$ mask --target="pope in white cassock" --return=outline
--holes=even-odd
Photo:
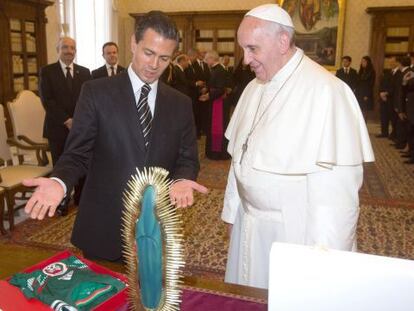
[[[226,136],[229,140],[228,151],[232,157],[222,214],[222,219],[232,227],[225,281],[262,288],[268,288],[268,269],[271,244],[275,241],[308,245],[314,245],[343,250],[356,250],[356,229],[359,212],[359,200],[358,193],[363,181],[363,162],[373,162],[374,157],[365,123],[358,104],[351,89],[343,82],[306,56],[303,51],[294,45],[294,28],[289,14],[275,4],[266,4],[253,9],[246,14],[238,30],[237,36],[239,44],[244,49],[244,60],[254,71],[257,77],[246,88],[239,101],[226,132]]]

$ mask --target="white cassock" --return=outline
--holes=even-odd
[[[268,83],[261,83],[255,79],[246,88],[240,99],[226,132],[226,136],[229,140],[228,152],[233,156],[225,196],[222,218],[225,222],[233,224],[225,280],[232,283],[264,288],[268,288],[268,272],[270,248],[273,241],[320,246],[343,250],[356,250],[356,229],[359,212],[359,201],[358,192],[363,180],[363,162],[373,162],[374,157],[366,126],[357,101],[347,85],[303,54],[303,50],[297,49],[296,53],[282,69]],[[250,131],[251,133],[244,156],[242,149]]]

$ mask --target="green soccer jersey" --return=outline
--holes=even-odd
[[[10,281],[10,284],[19,287],[27,298],[35,298],[52,307],[53,310],[60,311],[90,310],[124,288],[125,284],[119,280],[109,275],[96,273],[90,270],[89,267],[75,256],[71,256],[63,260],[50,264],[42,269],[34,271],[30,273],[19,273],[14,275]]]

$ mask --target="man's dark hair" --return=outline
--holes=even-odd
[[[103,55],[104,53],[104,51],[105,47],[110,46],[115,46],[118,52],[119,48],[118,50],[118,45],[114,42],[107,42],[103,45],[102,50]]]
[[[342,59],[343,60],[349,60],[347,61],[352,62],[352,58],[350,56],[346,55],[347,56],[343,56]]]
[[[410,57],[406,56],[402,56],[400,60],[400,62],[403,67],[407,67],[411,65],[411,61]]]
[[[179,41],[179,33],[174,22],[170,19],[167,15],[160,11],[151,11],[146,14],[140,18],[135,31],[135,39],[137,44],[142,39],[146,30],[150,28],[167,39],[173,40],[177,42],[177,48]]]

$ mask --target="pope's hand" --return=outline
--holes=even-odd
[[[185,180],[180,180],[172,184],[170,188],[170,197],[171,203],[175,205],[179,208],[184,207],[190,206],[194,203],[193,192],[195,190],[204,194],[208,193],[208,189],[192,180],[187,180],[183,179]]]
[[[29,179],[23,180],[23,185],[30,187],[37,187],[31,197],[26,204],[25,208],[25,212],[30,215],[31,219],[37,219],[42,220],[47,213],[50,218],[54,215],[57,207],[60,203],[64,197],[64,190],[62,186],[55,180],[48,178],[39,177],[41,178]]]

